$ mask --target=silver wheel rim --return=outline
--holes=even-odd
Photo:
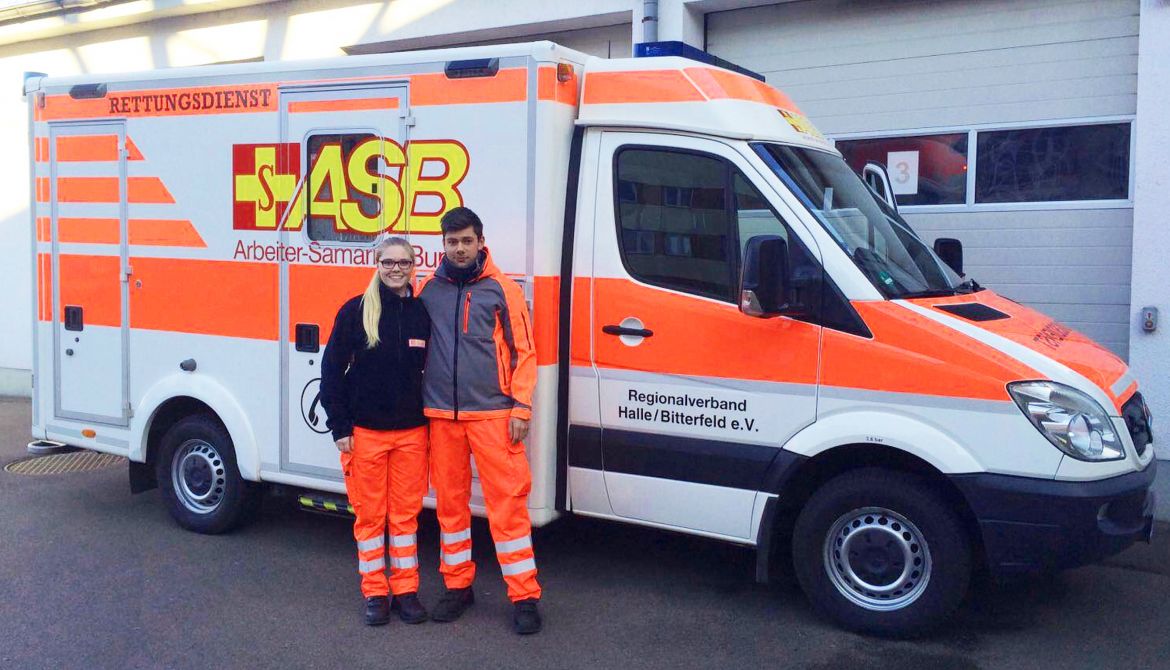
[[[216,510],[223,498],[226,487],[226,467],[222,457],[210,443],[202,440],[188,440],[182,444],[175,454],[171,468],[173,488],[181,504],[190,511],[197,514],[208,514]]]
[[[868,507],[847,512],[834,522],[825,540],[823,555],[824,567],[831,581],[840,594],[856,605],[872,611],[890,611],[904,608],[918,599],[928,586],[932,570],[932,562],[928,546],[922,533],[915,525],[898,513],[880,507]]]

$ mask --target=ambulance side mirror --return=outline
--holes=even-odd
[[[746,315],[763,318],[780,315],[788,309],[789,264],[787,241],[778,235],[758,235],[749,239],[744,250],[740,284],[740,309]]]
[[[933,249],[940,259],[960,276],[964,276],[963,267],[963,250],[961,241],[953,238],[939,238],[934,241]]]

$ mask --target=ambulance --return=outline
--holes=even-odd
[[[27,74],[34,264],[34,437],[128,457],[132,491],[157,487],[176,522],[199,533],[225,532],[252,513],[266,485],[344,507],[342,476],[319,398],[321,356],[338,306],[363,290],[372,273],[372,247],[385,233],[406,236],[415,247],[420,278],[441,261],[440,216],[460,204],[479,212],[496,265],[520,283],[531,308],[539,372],[528,452],[534,476],[529,509],[536,526],[570,513],[687,533],[755,548],[759,580],[790,570],[819,611],[846,627],[880,634],[915,634],[942,620],[961,603],[976,573],[1003,575],[1056,570],[1099,560],[1151,535],[1155,466],[1150,414],[1127,364],[1079,333],[982,286],[961,273],[961,245],[950,239],[928,244],[898,215],[877,166],[860,178],[787,96],[746,71],[679,44],[640,45],[647,57],[603,59],[541,42],[293,62],[267,62],[61,78]]]

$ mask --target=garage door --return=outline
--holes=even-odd
[[[1132,251],[1132,121],[1136,108],[1138,0],[989,0],[985,1],[810,0],[708,14],[707,45],[709,52],[766,75],[768,82],[786,91],[824,133],[855,161],[877,159],[901,170],[903,212],[924,238],[957,237],[965,244],[967,273],[992,289],[1055,317],[1126,357],[1130,330],[1130,266]]]

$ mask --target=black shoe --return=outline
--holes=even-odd
[[[474,596],[471,587],[459,589],[450,589],[444,594],[435,608],[431,618],[437,622],[452,622],[458,619],[470,605],[474,604]]]
[[[364,618],[366,625],[374,626],[387,624],[390,618],[389,599],[387,596],[375,596],[366,598]]]
[[[538,609],[538,599],[528,599],[514,603],[514,609],[513,622],[515,633],[522,635],[527,635],[536,633],[540,631],[542,627],[542,619]]]
[[[402,621],[408,624],[421,624],[429,618],[426,610],[420,601],[416,591],[404,594],[394,596],[391,601],[390,607],[392,611],[397,611]]]

